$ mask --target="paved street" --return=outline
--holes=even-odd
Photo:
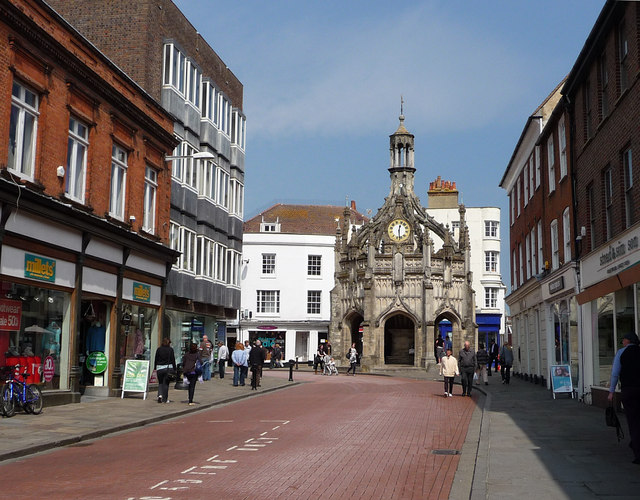
[[[432,449],[461,449],[475,404],[471,399],[459,397],[446,399],[440,396],[440,384],[397,378],[361,376],[320,377],[308,373],[297,377],[312,382],[220,407],[194,413],[155,425],[7,463],[0,467],[0,482],[5,496],[25,496],[24,484],[10,477],[36,477],[47,478],[30,486],[30,495],[63,498],[138,498],[149,496],[168,498],[204,498],[213,493],[226,498],[251,498],[285,496],[295,498],[340,498],[346,495],[357,498],[447,498],[458,464],[458,455],[432,455]],[[286,376],[281,373],[267,373],[267,378]]]
[[[637,498],[640,490],[640,468],[632,464],[627,438],[617,444],[614,430],[604,425],[604,412],[563,396],[554,401],[547,390],[516,378],[509,386],[502,385],[498,376],[490,377],[490,385],[477,387],[472,398],[461,398],[459,385],[453,398],[442,398],[437,373],[395,371],[396,377],[358,376],[321,377],[301,370],[295,373],[296,385],[287,382],[287,373],[266,371],[260,393],[230,386],[230,378],[199,385],[196,393],[197,407],[185,406],[186,392],[171,389],[170,396],[175,402],[165,406],[135,397],[48,408],[39,416],[21,414],[0,420],[0,483],[4,497],[39,498],[208,498],[215,494],[231,499],[289,496],[293,498],[407,498],[498,499],[521,498],[576,499],[603,498],[616,500]],[[436,455],[433,450],[459,450],[461,455]],[[26,491],[21,477],[37,478]],[[49,451],[16,459],[21,454],[45,449]]]

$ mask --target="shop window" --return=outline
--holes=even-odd
[[[209,340],[215,345],[219,339],[225,340],[218,334],[219,328],[219,324],[214,317],[208,316],[195,316],[191,313],[171,310],[167,310],[164,317],[163,326],[164,330],[163,337],[170,338],[176,359],[176,363],[180,364],[183,356],[188,350],[190,344],[195,343],[199,345],[202,341],[205,334],[207,335]]]
[[[81,386],[107,386],[109,373],[96,363],[96,353],[102,353],[108,356],[109,328],[109,321],[112,303],[95,300],[88,300],[81,303],[82,318],[79,327],[79,335],[77,343],[77,356],[79,368],[79,382]]]
[[[124,309],[121,319],[121,331],[123,339],[120,345],[120,363],[121,369],[124,369],[125,361],[129,359],[151,360],[151,351],[158,346],[152,344],[152,338],[156,344],[157,320],[157,309],[149,307],[145,307],[132,304],[127,304]]]
[[[611,293],[599,298],[592,302],[592,310],[595,310],[597,315],[597,341],[593,348],[594,356],[594,385],[609,387],[610,377],[613,360],[615,354],[613,304],[614,295]]]
[[[70,310],[70,293],[3,281],[0,281],[0,309],[5,320],[0,327],[0,366],[9,366],[20,365],[27,368],[27,382],[41,384],[42,390],[68,389],[69,327],[67,323]],[[51,370],[42,371],[45,361]]]

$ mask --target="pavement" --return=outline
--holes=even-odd
[[[632,456],[627,436],[618,444],[614,428],[605,427],[604,410],[586,405],[566,395],[558,395],[555,400],[547,389],[514,377],[508,385],[501,384],[499,373],[489,378],[489,384],[474,387],[473,399],[476,404],[460,455],[449,499],[505,499],[510,498],[589,499],[593,498],[624,499],[638,498],[640,494],[640,466],[631,463]],[[55,407],[46,407],[41,415],[35,416],[18,412],[13,418],[0,418],[0,463],[58,447],[73,445],[82,446],[82,442],[208,408],[286,388],[299,382],[288,382],[285,371],[273,375],[266,369],[261,390],[252,392],[249,386],[233,388],[229,374],[223,381],[217,378],[197,386],[195,396],[196,406],[186,406],[187,392],[170,388],[171,404],[158,404],[152,391],[144,401],[140,395],[127,395],[124,399],[111,398]],[[434,368],[430,370],[387,370],[377,374],[442,382]],[[457,384],[453,395],[460,398],[461,390]],[[620,417],[626,435],[628,430],[622,413]]]

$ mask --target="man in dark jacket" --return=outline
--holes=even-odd
[[[473,384],[473,376],[475,372],[477,362],[475,352],[470,347],[470,341],[464,341],[464,348],[459,353],[458,362],[461,379],[463,396],[467,396],[471,397],[471,393]]]
[[[477,366],[477,373],[478,379],[476,383],[479,383],[481,378],[485,385],[488,385],[487,366],[489,362],[490,358],[488,352],[486,351],[484,343],[479,343],[479,349],[476,354]]]
[[[494,340],[491,340],[489,348],[489,353],[490,359],[488,369],[488,375],[492,377],[492,366],[494,366],[493,371],[497,373],[497,369],[499,349],[498,346]]]
[[[248,364],[249,364],[252,375],[251,384],[252,390],[257,390],[257,387],[260,387],[260,381],[262,372],[262,368],[266,359],[266,350],[262,346],[260,340],[256,340],[255,345],[251,350],[249,354]]]

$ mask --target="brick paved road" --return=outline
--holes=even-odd
[[[232,499],[270,498],[284,496],[292,498],[346,498],[401,499],[448,498],[459,459],[457,455],[433,455],[433,449],[461,449],[475,404],[472,398],[442,398],[440,383],[374,376],[328,377],[301,374],[297,378],[311,382],[282,391],[204,411],[137,430],[0,465],[0,482],[3,497],[94,498],[164,498],[169,499],[222,497]],[[282,373],[270,373],[266,376],[286,376]]]

